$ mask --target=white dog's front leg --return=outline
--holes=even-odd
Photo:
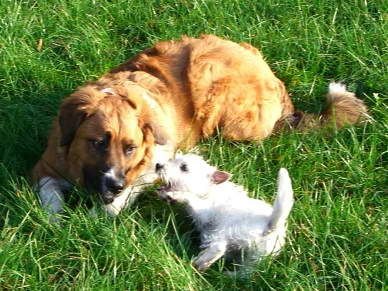
[[[42,206],[48,213],[50,222],[58,222],[58,216],[55,215],[63,211],[64,200],[63,189],[68,187],[68,183],[64,181],[58,180],[51,177],[43,177],[38,184],[40,201]]]
[[[218,242],[211,244],[208,248],[201,252],[199,256],[195,259],[194,263],[193,263],[196,269],[200,271],[203,271],[210,267],[213,263],[219,259],[225,254],[227,246],[227,243],[224,241],[220,241],[222,242]]]

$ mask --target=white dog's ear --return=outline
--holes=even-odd
[[[220,184],[226,181],[230,178],[231,175],[228,173],[223,171],[219,171],[217,170],[211,175],[211,179],[212,183],[216,184]]]

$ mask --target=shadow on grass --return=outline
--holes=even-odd
[[[2,136],[2,140],[0,144],[0,153],[1,151],[0,162],[13,174],[19,176],[28,176],[30,171],[43,152],[46,144],[49,131],[53,120],[58,110],[62,97],[71,93],[70,89],[58,88],[58,90],[47,93],[43,93],[34,97],[37,93],[32,94],[27,97],[13,96],[7,100],[0,100],[0,136]],[[0,181],[2,185],[4,181]]]

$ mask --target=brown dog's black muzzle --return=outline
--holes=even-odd
[[[93,192],[97,192],[105,204],[110,204],[121,192],[125,187],[126,184],[125,175],[122,171],[115,171],[114,169],[106,170],[102,170],[95,167],[85,167],[83,173],[84,171],[84,177],[85,185],[88,190]]]
[[[125,177],[120,175],[120,177],[116,177],[114,178],[110,177],[106,177],[105,180],[105,186],[109,192],[114,193],[112,194],[117,194],[123,190],[125,185]]]
[[[106,204],[112,203],[115,197],[120,194],[123,189],[124,189],[126,181],[125,182],[125,177],[124,173],[118,173],[120,174],[116,174],[110,175],[104,174],[101,180],[102,185],[101,186],[101,195],[104,202]]]

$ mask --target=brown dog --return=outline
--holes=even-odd
[[[41,203],[51,214],[61,212],[63,205],[64,191],[72,184],[78,184],[100,195],[108,212],[114,215],[135,198],[144,184],[153,181],[155,164],[160,160],[168,159],[176,149],[192,147],[201,139],[211,136],[220,128],[224,137],[233,140],[262,140],[273,132],[275,125],[281,127],[285,125],[296,128],[307,127],[320,127],[335,123],[340,127],[345,123],[355,123],[367,113],[364,103],[339,84],[333,84],[328,97],[328,109],[322,114],[313,116],[296,113],[283,83],[277,79],[257,49],[247,44],[238,44],[208,35],[199,39],[183,37],[181,41],[161,42],[111,71],[98,80],[82,87],[63,102],[58,117],[55,121],[46,151],[34,169],[33,176],[40,189]]]

